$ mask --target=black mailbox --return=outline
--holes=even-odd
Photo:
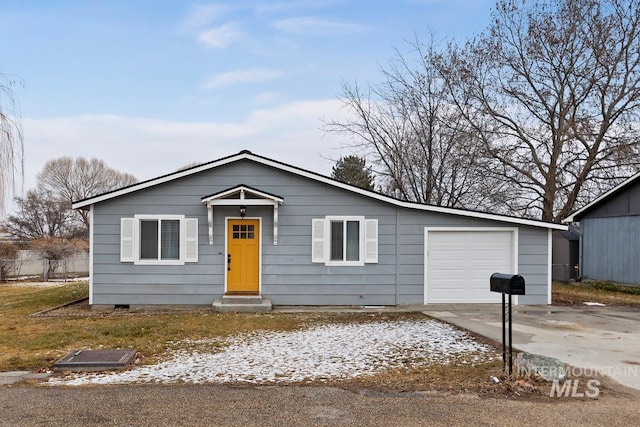
[[[493,273],[490,278],[490,291],[511,295],[525,295],[525,281],[523,277],[519,275],[506,274],[500,273]]]

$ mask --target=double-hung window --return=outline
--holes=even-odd
[[[141,219],[139,223],[139,253],[140,260],[180,260],[180,219]]]
[[[197,218],[186,218],[182,215],[136,215],[132,218],[121,218],[121,262],[133,262],[137,264],[158,264],[181,265],[187,262],[197,262],[198,253]]]
[[[330,261],[335,262],[360,262],[360,230],[361,220],[335,219],[329,220],[330,232]]]
[[[328,216],[323,219],[314,219],[312,225],[312,262],[320,262],[330,266],[361,266],[367,263],[378,263],[378,252],[377,248],[378,242],[378,224],[376,219],[366,219],[361,216]]]

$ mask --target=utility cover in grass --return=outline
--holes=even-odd
[[[169,343],[175,350],[166,361],[153,365],[137,366],[128,371],[115,373],[79,374],[72,377],[51,379],[48,383],[68,385],[146,383],[239,383],[270,384],[353,378],[377,373],[391,368],[427,366],[433,364],[448,364],[452,362],[474,364],[493,360],[499,357],[494,348],[478,342],[470,334],[438,321],[425,319],[412,321],[379,321],[367,323],[321,325],[293,331],[258,331],[222,338],[174,343]]]
[[[75,350],[65,356],[54,363],[53,368],[54,371],[97,371],[119,369],[124,369],[128,367],[135,356],[136,351],[131,349],[123,350],[118,349],[116,350]]]

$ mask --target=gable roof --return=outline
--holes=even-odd
[[[248,160],[342,189],[391,204],[400,207],[430,212],[441,213],[466,217],[499,221],[514,224],[525,225],[542,228],[561,230],[568,230],[566,225],[558,224],[523,218],[431,205],[402,201],[386,195],[344,183],[317,173],[313,172],[255,154],[246,149],[236,154],[186,169],[141,182],[116,190],[75,202],[71,205],[75,209],[87,208],[91,205],[181,178],[242,160]]]
[[[620,184],[611,189],[592,201],[563,220],[564,223],[573,222],[578,222],[584,216],[597,207],[605,203],[610,199],[633,184],[640,179],[640,171]]]
[[[284,199],[282,197],[271,194],[251,187],[243,184],[206,196],[202,197],[201,200],[204,203],[224,199],[239,192],[240,200],[244,200],[245,192],[266,200],[270,200],[274,203],[283,203]],[[239,199],[230,199],[234,201]]]

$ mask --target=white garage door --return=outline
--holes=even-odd
[[[515,242],[513,229],[504,230],[470,231],[466,230],[454,231],[448,230],[444,231],[429,229],[425,230],[425,263],[426,267],[425,286],[425,303],[492,303],[501,302],[501,294],[489,291],[489,281],[491,274],[496,272],[507,273],[514,273]]]

